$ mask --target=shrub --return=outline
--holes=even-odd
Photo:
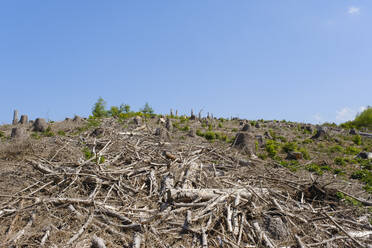
[[[305,139],[302,143],[304,144],[308,144],[313,143],[313,140],[311,139]]]
[[[359,129],[364,127],[365,128],[372,129],[372,107],[368,106],[366,110],[365,110],[361,113],[357,114],[357,115],[353,121],[349,121],[342,124],[341,123],[341,127],[346,128],[352,128],[354,127],[359,128]]]
[[[331,147],[330,146],[329,152],[333,153],[338,152],[343,152],[343,148],[339,145],[335,145]]]
[[[62,130],[58,131],[57,134],[61,136],[65,136],[67,134]]]
[[[6,137],[5,136],[5,135],[3,131],[0,131],[0,138]]]
[[[83,149],[83,153],[86,159],[89,159],[93,157],[93,153],[86,147],[84,148]]]
[[[269,156],[265,153],[260,153],[259,155],[258,153],[258,157],[263,160],[264,160]]]
[[[295,160],[290,160],[292,161],[281,161],[280,164],[285,167],[294,172],[298,170],[300,167],[300,166],[299,162]]]
[[[239,130],[236,128],[232,128],[232,132],[237,132]]]
[[[337,175],[343,175],[346,173],[342,170],[343,169],[337,168],[333,170],[333,173]]]
[[[280,139],[281,142],[287,142],[287,139],[283,136],[279,136],[278,139]]]
[[[199,137],[204,137],[204,133],[200,132],[202,131],[198,129],[196,131],[196,135],[201,136]]]
[[[108,113],[105,108],[106,108],[106,102],[102,99],[104,98],[100,97],[99,98],[95,104],[94,105],[92,111],[93,116],[97,118],[107,117],[108,115]]]
[[[187,126],[185,126],[179,129],[182,131],[186,131],[186,132],[190,130],[190,127],[186,125]]]
[[[208,140],[212,141],[212,140],[216,139],[216,134],[215,133],[211,131],[207,131],[204,135],[204,137]]]
[[[219,128],[223,128],[223,127],[222,123],[219,123],[218,126]]]
[[[119,117],[122,112],[122,109],[117,108],[119,107],[113,106],[112,106],[108,112],[108,115],[114,117]]]
[[[361,145],[362,144],[362,140],[360,135],[355,135],[352,139],[353,142],[357,145]]]
[[[297,147],[297,143],[293,142],[289,142],[285,143],[282,147],[283,151],[289,153],[287,152],[292,152],[297,150],[298,146]]]
[[[305,167],[308,171],[313,172],[319,175],[322,175],[323,173],[322,166],[321,168],[318,164],[312,163],[310,164]]]
[[[341,165],[342,166],[346,165],[346,163],[344,159],[345,158],[337,157],[334,159],[335,164],[337,165]]]
[[[372,172],[367,170],[366,170],[362,169],[364,170],[359,170],[354,172],[350,177],[353,179],[357,179],[365,183],[367,185],[363,188],[369,192],[372,188]]]
[[[43,136],[49,137],[53,137],[55,135],[52,131],[50,126],[48,126],[48,127],[45,131],[44,133],[43,131]]]
[[[269,156],[273,158],[277,155],[278,151],[280,146],[279,145],[276,141],[272,140],[267,140],[265,147],[266,151],[267,151]]]
[[[301,147],[299,150],[299,152],[301,152],[303,156],[303,157],[305,160],[309,160],[310,159],[310,155],[306,148],[305,147]]]
[[[356,147],[350,146],[346,148],[345,153],[349,155],[355,155],[361,152],[361,150]]]
[[[353,122],[356,127],[359,128],[366,127],[364,128],[372,129],[372,107],[369,106],[368,108],[361,113],[357,115],[354,121]]]

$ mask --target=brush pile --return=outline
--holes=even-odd
[[[23,170],[26,186],[14,191],[0,192],[0,247],[7,247],[206,247],[372,247],[372,227],[369,221],[370,214],[362,210],[372,202],[352,196],[352,185],[344,192],[337,180],[331,181],[293,173],[272,161],[244,157],[236,148],[218,143],[202,142],[198,138],[172,139],[172,132],[161,126],[156,129],[146,124],[119,128],[114,120],[106,119],[95,131],[88,130],[76,135],[46,137],[32,147],[36,155],[27,157],[17,164],[19,171]],[[340,201],[340,193],[363,204],[359,209]],[[0,179],[6,181],[3,170]],[[86,156],[81,156],[83,150]]]

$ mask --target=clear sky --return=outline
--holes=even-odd
[[[144,1],[112,0],[108,1],[96,0],[32,0],[0,1],[0,123],[10,123],[15,108],[32,119],[42,117],[54,120],[62,120],[75,114],[88,116],[94,103],[101,95],[107,102],[108,106],[127,103],[136,111],[148,101],[157,113],[168,113],[170,108],[178,109],[180,113],[189,113],[192,107],[196,113],[201,109],[223,117],[237,116],[250,119],[281,119],[317,123],[326,121],[339,123],[351,118],[364,107],[372,104],[372,0],[315,0],[309,1],[287,0],[151,0]]]

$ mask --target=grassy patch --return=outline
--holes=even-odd
[[[336,157],[334,160],[335,164],[338,165],[342,166],[346,165],[346,162],[344,158],[340,157]]]
[[[94,155],[90,149],[86,147],[82,149],[82,151],[85,157],[86,160],[87,158],[87,160],[92,158]]]
[[[342,152],[344,151],[343,147],[339,145],[333,145],[335,146],[331,146],[329,149],[330,154],[331,153]]]
[[[305,167],[308,171],[313,172],[316,174],[321,175],[323,175],[324,171],[329,171],[332,169],[327,165],[321,166],[317,164],[313,163],[310,164]]]
[[[299,162],[295,160],[290,160],[292,161],[281,161],[280,164],[285,167],[289,169],[289,170],[294,172],[298,170],[300,167],[300,166]]]
[[[352,173],[350,177],[350,178],[359,180],[364,183],[365,183],[365,187],[364,188],[367,192],[372,193],[372,172],[368,170],[362,169],[363,170],[358,170]]]

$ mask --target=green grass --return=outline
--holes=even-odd
[[[300,165],[298,161],[294,160],[290,161],[280,161],[280,164],[285,167],[289,169],[290,171],[295,172],[300,168]]]
[[[94,155],[90,149],[86,147],[82,149],[82,151],[85,157],[86,160],[87,158],[87,160],[92,158]]]
[[[329,149],[329,152],[332,153],[341,152],[341,154],[344,150],[342,146],[338,145],[333,145],[335,146],[331,146]]]
[[[336,157],[334,160],[335,164],[338,165],[342,166],[346,165],[346,162],[344,158],[340,157]]]
[[[337,175],[345,175],[345,173],[342,169],[338,168],[334,168],[336,169],[333,169],[333,173]]]
[[[329,171],[332,169],[327,165],[325,165],[321,166],[315,163],[312,163],[310,164],[305,167],[308,171],[313,172],[316,174],[321,175],[323,175],[324,171]]]
[[[313,143],[313,140],[311,139],[305,139],[302,143],[304,144],[308,144]]]
[[[368,193],[372,193],[372,173],[370,170],[362,169],[363,170],[358,170],[353,172],[350,177],[350,178],[359,180],[364,183],[365,183],[365,187],[364,188]]]
[[[356,207],[361,207],[363,204],[357,200],[351,197],[345,195],[341,192],[337,192],[336,195],[340,200],[345,200],[346,203],[352,205]]]
[[[66,136],[66,133],[62,130],[60,130],[56,133],[61,136]]]

